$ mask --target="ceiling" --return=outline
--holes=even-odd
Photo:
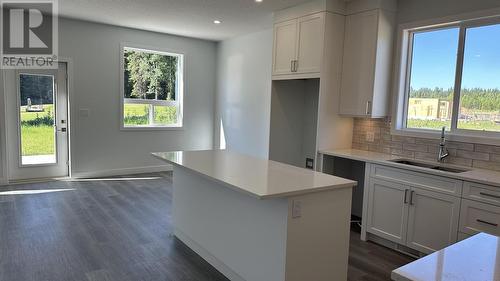
[[[219,41],[239,35],[249,33],[271,27],[272,21],[272,12],[309,1],[310,0],[264,0],[260,4],[253,0],[59,0],[59,15],[63,17],[72,18],[121,26],[159,32]],[[218,26],[213,23],[215,19],[223,21]]]

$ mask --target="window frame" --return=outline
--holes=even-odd
[[[179,51],[131,43],[124,42],[120,44],[120,89],[119,93],[120,103],[120,130],[129,131],[168,130],[184,130],[184,114],[183,110],[184,106],[184,98],[186,87],[185,83],[186,71],[186,57],[185,53]],[[179,67],[176,88],[177,86],[176,101],[149,100],[145,99],[129,99],[125,98],[124,79],[125,79],[124,74],[125,69],[124,60],[124,54],[126,49],[130,49],[149,53],[155,53],[163,55],[175,56],[179,57]],[[169,125],[152,125],[130,126],[126,126],[124,122],[124,106],[126,103],[150,105],[151,106],[157,105],[160,106],[177,106],[177,123]]]
[[[494,145],[500,145],[500,132],[460,129],[458,127],[458,121],[460,101],[460,93],[462,82],[465,46],[466,42],[466,32],[467,28],[471,28],[491,25],[500,24],[500,8],[484,12],[462,15],[440,19],[404,24],[399,25],[398,34],[395,75],[394,95],[393,112],[391,130],[391,134],[414,137],[433,138],[439,137],[440,130],[412,128],[406,127],[408,109],[413,49],[413,35],[417,33],[452,28],[459,28],[459,33],[454,86],[451,127],[447,133],[450,140],[462,142],[471,142]]]

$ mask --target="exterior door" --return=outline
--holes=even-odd
[[[8,72],[5,77],[7,104],[7,119],[8,159],[9,181],[30,179],[64,177],[69,176],[68,139],[68,117],[67,68],[65,63],[59,63],[59,69],[35,70],[20,70]]]

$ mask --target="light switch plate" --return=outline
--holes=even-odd
[[[84,108],[80,108],[79,111],[79,117],[85,118],[89,117],[90,112],[89,109]]]
[[[292,205],[292,218],[300,218],[302,214],[302,202],[297,200],[293,200]]]

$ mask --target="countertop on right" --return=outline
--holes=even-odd
[[[427,256],[397,269],[392,272],[392,280],[401,281],[436,280],[446,281],[469,280],[494,281],[500,280],[500,273],[499,268],[500,262],[498,252],[500,248],[499,238],[490,234],[481,233],[431,254]]]
[[[412,166],[394,162],[391,160],[402,159],[406,159],[405,157],[397,156],[383,153],[352,149],[341,149],[337,150],[326,150],[320,151],[321,154],[350,159],[364,162],[384,165],[431,174],[457,179],[489,185],[493,186],[500,187],[500,172],[490,170],[443,164],[443,166],[454,168],[466,169],[467,171],[459,173],[455,173],[430,169],[416,166]],[[428,161],[414,160],[419,162],[433,164],[439,164],[436,162],[430,162]]]

